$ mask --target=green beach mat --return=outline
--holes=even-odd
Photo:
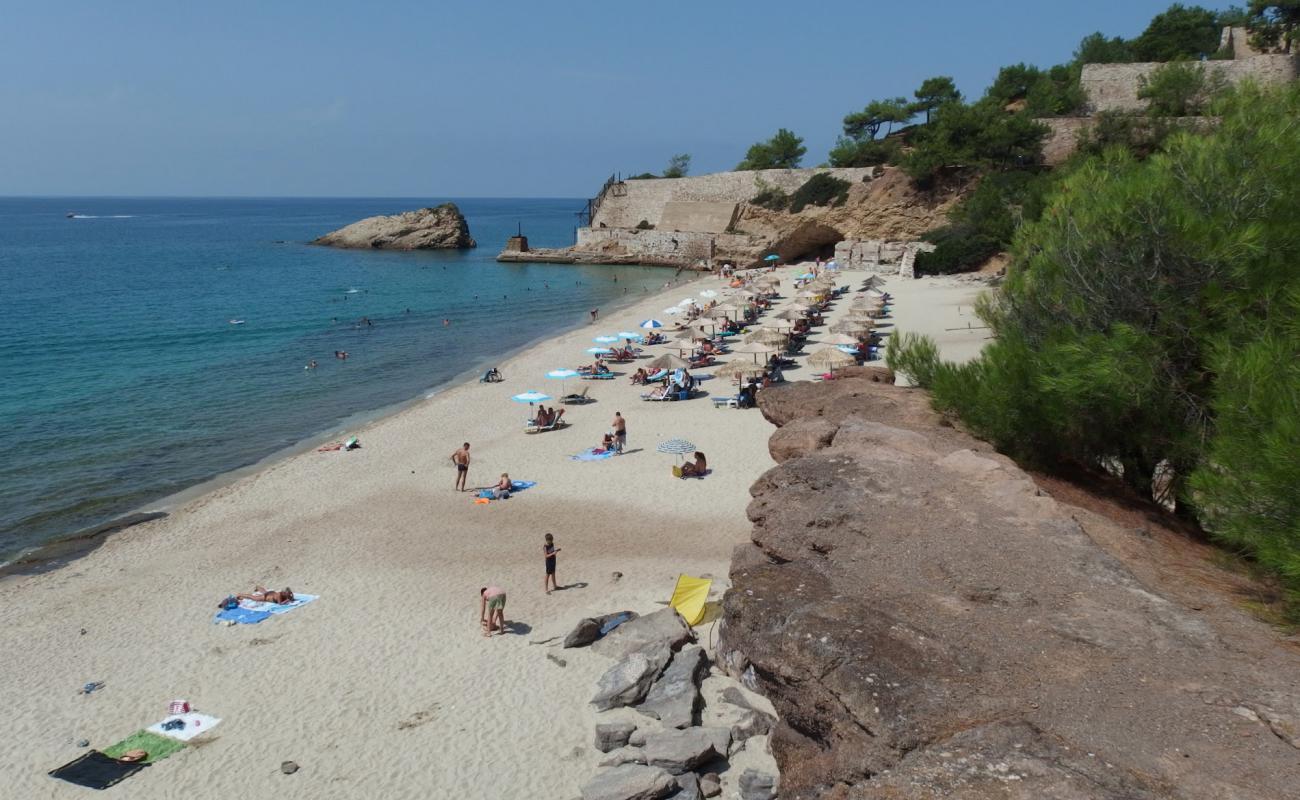
[[[141,763],[150,764],[165,759],[186,746],[184,742],[161,736],[144,730],[140,730],[122,741],[101,751],[106,755],[112,758],[117,758],[129,751],[139,749],[144,750],[149,754]]]

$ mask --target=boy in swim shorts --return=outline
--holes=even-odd
[[[505,630],[504,610],[506,601],[506,594],[503,589],[493,586],[481,587],[480,594],[480,621],[484,637],[490,637],[495,630],[503,634]]]

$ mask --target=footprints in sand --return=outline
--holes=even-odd
[[[408,730],[416,728],[434,720],[435,714],[439,709],[439,705],[435,704],[428,709],[417,711],[407,719],[398,723],[397,730]]]

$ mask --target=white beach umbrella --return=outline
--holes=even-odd
[[[672,454],[681,457],[696,450],[695,445],[687,440],[679,438],[674,438],[663,441],[656,445],[656,451],[661,453]]]
[[[580,374],[576,370],[568,369],[556,369],[545,374],[548,379],[556,379],[561,380],[576,377]]]
[[[596,355],[602,355],[611,354],[613,350],[606,347],[592,347],[585,350],[586,353]]]
[[[528,391],[517,395],[512,396],[512,400],[519,403],[525,403],[532,404],[545,401],[552,399],[549,395],[533,390]]]
[[[719,292],[709,289],[700,291],[699,294],[700,296],[706,298],[712,298],[717,296]]]
[[[639,328],[650,330],[656,329],[664,327],[661,321],[654,319],[648,319],[641,322]]]
[[[602,344],[609,344],[619,342],[619,337],[611,335],[603,335],[594,338],[593,341]]]
[[[638,341],[644,338],[641,334],[631,331],[620,331],[617,337],[628,340],[634,340]]]
[[[669,307],[671,308],[664,309],[663,313],[670,316],[677,315],[683,313],[682,309],[677,307]]]
[[[696,302],[695,298],[686,298],[681,301],[676,305],[683,307],[687,306],[694,305]]]

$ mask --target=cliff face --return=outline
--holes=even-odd
[[[923,394],[855,377],[822,384],[790,384],[760,394],[763,413],[779,427],[770,449],[780,464],[753,485],[752,542],[736,548],[718,651],[730,670],[772,700],[782,718],[770,741],[782,772],[782,798],[1254,798],[1295,796],[1300,776],[1300,655],[1269,629],[1240,612],[1222,590],[1239,580],[1213,567],[1196,545],[1162,532],[1154,516],[1137,529],[1048,497],[1018,468],[990,447],[940,422]]]
[[[447,203],[436,207],[421,209],[389,216],[377,216],[364,219],[314,240],[314,244],[350,248],[406,250],[429,249],[455,249],[476,247],[476,243],[470,235],[467,222],[455,204]]]

